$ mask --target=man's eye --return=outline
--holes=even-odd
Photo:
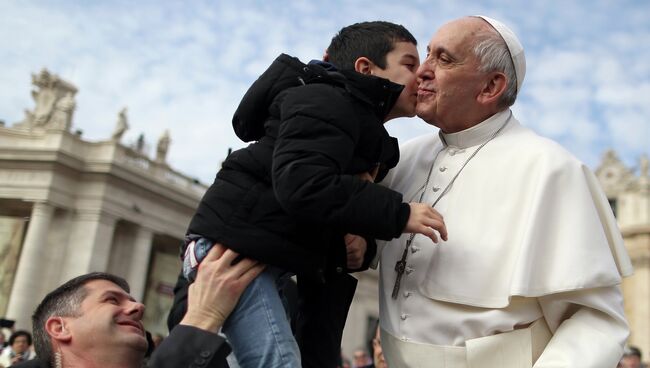
[[[115,297],[110,297],[106,299],[106,301],[112,304],[119,304],[119,302],[117,298]]]
[[[405,64],[406,67],[411,71],[412,71],[416,68],[415,65],[416,64]]]
[[[448,56],[444,55],[440,55],[438,58],[439,62],[442,64],[448,64],[452,62],[452,61]]]

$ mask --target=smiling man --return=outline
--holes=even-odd
[[[33,314],[33,327],[36,352],[41,364],[48,367],[112,367],[129,368],[142,367],[148,346],[142,321],[145,306],[129,295],[129,286],[124,279],[107,273],[95,272],[73,278],[47,295]],[[245,287],[261,272],[262,268],[257,262],[245,259],[232,266],[237,254],[216,245],[207,255],[198,272],[196,281],[189,289],[189,303],[188,310],[180,324],[175,327],[149,360],[149,367],[175,367],[193,364],[204,367],[227,367],[225,357],[230,351],[228,344],[217,333],[238,300]]]
[[[394,240],[381,252],[380,295],[381,341],[390,367],[468,368],[582,367],[605,368],[616,366],[629,332],[622,306],[621,277],[631,273],[631,265],[610,207],[593,173],[556,143],[539,136],[518,122],[511,110],[524,81],[525,60],[523,47],[514,33],[501,22],[485,17],[466,17],[444,24],[429,41],[427,55],[417,72],[419,87],[416,115],[440,129],[439,134],[423,136],[403,145],[399,164],[388,175],[383,183],[404,194],[404,198],[430,204],[442,214],[450,237],[437,245],[421,236]]]

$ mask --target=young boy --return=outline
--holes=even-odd
[[[189,226],[184,253],[184,273],[190,279],[202,257],[214,243],[221,243],[239,253],[268,265],[265,271],[249,286],[223,328],[241,367],[300,367],[300,352],[291,332],[277,289],[278,283],[294,273],[317,288],[347,271],[344,234],[357,234],[370,243],[366,259],[374,256],[373,239],[392,239],[404,233],[420,233],[436,241],[435,228],[445,240],[446,232],[441,216],[427,204],[403,203],[401,194],[362,179],[370,174],[380,181],[399,159],[397,140],[389,136],[382,124],[395,117],[414,116],[417,92],[415,72],[419,65],[415,39],[404,27],[386,22],[366,22],[345,27],[334,37],[323,62],[313,62],[308,65],[282,54],[247,91],[233,118],[234,130],[242,140],[255,142],[229,156],[202,200]]]

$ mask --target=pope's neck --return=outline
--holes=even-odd
[[[481,122],[461,131],[450,133],[444,133],[441,129],[440,134],[441,140],[447,145],[454,146],[460,148],[468,148],[482,143],[493,135],[495,131],[497,131],[509,117],[511,113],[510,109],[506,109],[491,116]]]

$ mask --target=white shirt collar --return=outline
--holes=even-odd
[[[441,131],[439,133],[441,141],[447,146],[452,146],[460,148],[468,148],[482,143],[493,135],[503,124],[510,115],[510,109],[506,109],[493,115],[480,123],[474,126],[459,132],[446,134]]]

